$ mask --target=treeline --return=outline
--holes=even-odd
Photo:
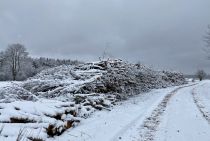
[[[20,44],[16,43],[18,44],[13,44],[9,45],[5,51],[0,52],[0,81],[14,80],[21,81],[19,80],[24,80],[32,76],[45,69],[58,66],[61,65],[75,65],[80,63],[82,63],[76,60],[64,59],[54,59],[41,57],[39,58],[33,58],[29,56],[29,54],[24,46],[25,45]]]

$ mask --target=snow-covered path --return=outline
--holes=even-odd
[[[154,108],[160,103],[165,96],[176,88],[174,87],[171,88],[157,90],[153,90],[152,92],[134,97],[128,100],[123,102],[122,104],[117,106],[111,111],[107,111],[97,112],[90,118],[83,121],[81,125],[64,133],[65,134],[60,137],[55,138],[57,139],[51,139],[54,140],[65,141],[66,139],[75,141],[115,141],[120,140],[122,139],[122,135],[126,135],[125,139],[126,138],[128,141],[132,141],[130,139],[139,135],[139,130],[137,130],[143,121],[146,115],[149,115]]]
[[[162,121],[158,130],[157,135],[155,139],[157,141],[209,141],[210,139],[210,126],[206,120],[204,118],[198,108],[194,102],[192,95],[192,88],[194,87],[188,87],[182,89],[176,93],[169,103],[165,112],[164,116],[161,121]]]
[[[193,97],[192,93],[195,88],[203,87],[203,84],[199,84],[197,85],[193,85],[169,88],[166,89],[154,90],[152,92],[132,98],[115,107],[112,111],[107,111],[97,112],[90,118],[82,122],[81,125],[64,133],[64,135],[51,140],[67,141],[65,140],[82,141],[148,141],[146,140],[165,141],[209,141],[210,139],[210,126],[196,105]],[[210,83],[207,84],[210,86]]]

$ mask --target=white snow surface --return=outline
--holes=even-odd
[[[48,137],[45,131],[49,124],[63,125],[68,118],[76,118],[74,117],[66,117],[64,111],[74,110],[79,105],[74,105],[74,107],[68,106],[75,103],[66,101],[64,102],[54,99],[43,99],[41,98],[36,101],[13,101],[8,103],[2,102],[0,104],[0,141],[15,141],[21,129],[24,130],[24,134],[23,141],[28,141],[28,137],[36,137],[48,141],[126,141],[147,141],[151,140],[158,141],[210,141],[210,80],[205,80],[207,81],[198,82],[182,86],[178,86],[162,89],[153,90],[149,92],[134,96],[125,101],[118,102],[116,106],[112,107],[111,110],[94,111],[90,107],[90,111],[86,111],[85,109],[81,109],[81,114],[88,114],[92,115],[88,119],[82,118],[78,118],[82,121],[76,127],[68,129],[62,135],[51,138]],[[24,123],[9,123],[11,117],[17,117],[26,119],[30,121],[34,121],[36,122]],[[18,82],[0,82],[0,89],[6,87],[18,84]],[[63,121],[59,121],[51,117],[59,113],[62,114]],[[100,97],[96,96],[91,98],[94,99],[102,98],[103,94]],[[109,105],[109,101],[103,101]],[[158,115],[153,114],[158,111]],[[150,126],[145,126],[148,122]]]
[[[136,96],[124,102],[120,105],[117,105],[111,112],[107,111],[97,112],[90,118],[82,122],[81,125],[73,129],[71,129],[67,132],[61,137],[58,137],[54,139],[57,140],[62,140],[64,141],[66,139],[76,141],[110,141],[114,141],[119,139],[122,135],[126,135],[124,139],[130,141],[132,137],[128,136],[130,133],[138,135],[138,129],[144,119],[144,117],[150,113],[157,105],[163,98],[163,97],[171,91],[175,89],[174,87],[171,88],[155,90],[154,90],[148,93],[146,93],[142,95]]]
[[[210,81],[202,81],[204,82],[195,83],[195,85],[189,85],[185,87],[173,87],[165,89],[154,90],[150,92],[143,95],[136,96],[124,102],[120,105],[115,106],[111,112],[107,111],[97,112],[90,117],[89,119],[82,121],[81,125],[69,130],[59,137],[54,138],[48,140],[71,141],[128,141],[149,141],[149,139],[143,138],[140,133],[144,132],[144,130],[149,130],[142,124],[149,118],[155,118],[151,116],[161,102],[168,94],[173,93],[168,102],[163,112],[160,116],[160,123],[157,123],[157,128],[152,131],[155,134],[151,136],[151,140],[158,141],[210,141],[210,125],[206,119],[203,116],[199,109],[196,105],[193,98],[192,91],[195,90],[202,100],[203,104],[210,114],[210,109],[209,105],[210,101],[209,96],[210,98]]]
[[[209,141],[210,139],[210,125],[204,118],[198,108],[194,102],[192,95],[192,88],[194,87],[188,87],[182,89],[176,93],[169,103],[167,107],[166,111],[162,119],[160,120],[162,121],[158,130],[155,140],[160,141]],[[199,91],[199,95],[205,95],[207,94],[203,93],[207,87],[203,87],[203,85],[198,85],[197,87],[203,91]],[[209,86],[210,84],[209,82],[204,84]],[[210,101],[209,100],[208,98],[208,104]],[[208,95],[210,94],[208,91]]]

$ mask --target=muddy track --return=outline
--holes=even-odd
[[[194,102],[196,105],[198,109],[201,113],[205,120],[210,124],[210,114],[206,108],[205,107],[205,106],[199,98],[196,92],[195,91],[196,88],[195,87],[192,91],[192,94]]]
[[[159,125],[161,121],[160,120],[163,115],[170,100],[179,90],[184,88],[196,85],[197,84],[193,84],[191,85],[183,86],[178,88],[174,90],[164,97],[164,99],[162,100],[160,104],[158,104],[157,108],[155,108],[152,112],[150,116],[145,119],[141,127],[140,128],[140,137],[139,141],[150,141],[154,140],[155,132],[156,132]]]

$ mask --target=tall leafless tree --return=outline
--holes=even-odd
[[[6,60],[8,64],[10,67],[12,75],[13,80],[16,80],[17,76],[24,64],[24,62],[26,59],[28,55],[28,52],[26,52],[26,48],[21,44],[17,43],[18,44],[13,44],[9,45],[5,52],[5,54]]]
[[[204,37],[204,41],[206,42],[206,46],[205,51],[206,51],[208,55],[208,59],[210,60],[210,26],[209,24],[208,29],[205,36]]]
[[[210,48],[210,26],[209,24],[208,29],[206,36],[206,40],[207,46],[209,46]]]
[[[4,52],[0,52],[0,69],[3,65],[4,59]]]

